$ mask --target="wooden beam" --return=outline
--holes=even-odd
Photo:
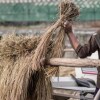
[[[92,59],[75,59],[61,58],[52,58],[46,62],[48,63],[46,64],[58,66],[73,67],[96,67],[100,66],[100,60]]]

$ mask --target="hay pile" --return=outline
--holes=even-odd
[[[41,59],[43,58],[47,58],[49,59],[53,57],[62,57],[63,55],[64,40],[65,34],[64,30],[61,24],[63,21],[67,20],[71,20],[79,14],[77,7],[72,3],[70,2],[62,2],[60,8],[60,17],[58,21],[47,30],[47,32],[42,35],[44,36],[21,36],[11,35],[3,36],[0,42],[0,65],[2,70],[1,70],[0,89],[0,100],[50,100],[52,92],[50,80],[50,76],[57,72],[57,68],[50,68],[50,66],[42,65],[41,64]],[[56,30],[58,30],[58,31],[55,35]]]

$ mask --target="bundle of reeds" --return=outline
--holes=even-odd
[[[3,36],[0,42],[0,56],[1,66],[3,66],[3,69],[1,74],[0,85],[0,100],[50,100],[51,98],[52,91],[51,87],[50,78],[48,75],[53,75],[56,71],[56,69],[54,68],[50,68],[50,66],[43,65],[41,64],[41,60],[42,58],[61,57],[63,56],[63,49],[65,33],[63,28],[61,24],[62,24],[63,21],[67,20],[71,20],[79,14],[78,9],[75,5],[74,3],[68,2],[62,2],[60,8],[60,17],[57,22],[48,29],[47,32],[43,34],[44,35],[40,37],[38,36],[19,36],[13,35]],[[58,28],[59,30],[60,31],[56,34],[53,34]]]

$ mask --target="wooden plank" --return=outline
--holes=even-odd
[[[100,66],[100,60],[90,59],[75,59],[61,58],[52,58],[49,60],[47,60],[47,64],[54,66],[59,66],[72,67],[96,67]]]

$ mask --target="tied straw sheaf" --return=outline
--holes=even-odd
[[[2,38],[0,41],[0,65],[1,69],[0,82],[0,100],[50,100],[52,95],[52,90],[51,86],[50,77],[51,76],[55,74],[57,70],[57,68],[53,67],[53,68],[48,65],[42,65],[41,63],[41,59],[44,58],[51,59],[49,58],[55,57],[59,58],[63,56],[64,41],[65,33],[63,26],[62,28],[62,23],[67,20],[71,20],[76,17],[79,13],[78,9],[74,3],[66,1],[67,2],[61,2],[60,7],[60,17],[57,22],[48,29],[43,35],[44,36],[26,36],[6,35],[2,36]],[[58,28],[58,32],[57,30]]]

